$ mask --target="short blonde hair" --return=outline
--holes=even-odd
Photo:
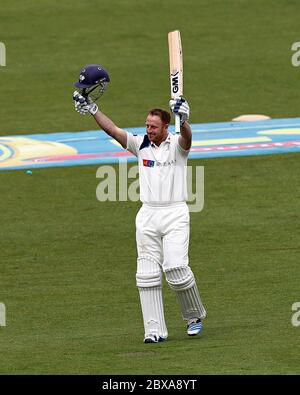
[[[149,111],[148,115],[157,116],[159,117],[164,124],[169,124],[171,120],[171,116],[169,112],[165,110],[158,108],[154,108]]]

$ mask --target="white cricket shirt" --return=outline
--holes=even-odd
[[[187,201],[188,197],[187,190],[187,161],[189,150],[185,150],[179,145],[178,141],[179,135],[174,135],[169,133],[167,139],[157,146],[149,141],[148,135],[140,136],[127,132],[127,150],[134,154],[138,158],[139,170],[140,200],[144,203],[163,205],[178,202],[182,202]]]

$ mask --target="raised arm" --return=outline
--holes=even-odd
[[[189,150],[191,148],[192,142],[192,133],[191,128],[188,122],[186,120],[181,126],[180,130],[180,134],[181,134],[178,140],[179,145],[185,150]]]
[[[192,133],[191,128],[188,122],[189,116],[190,111],[188,103],[183,97],[179,97],[181,98],[170,100],[170,106],[171,110],[175,115],[179,115],[180,117],[180,136],[178,140],[179,145],[185,150],[189,150],[191,148],[192,140]]]
[[[93,115],[95,120],[100,127],[102,129],[109,135],[112,137],[122,145],[122,147],[126,149],[127,145],[127,135],[126,131],[120,128],[114,124],[114,122],[98,109],[98,111]]]
[[[105,131],[108,135],[112,137],[122,145],[122,147],[126,149],[127,145],[127,135],[126,131],[120,128],[109,118],[103,113],[99,109],[96,103],[95,103],[83,96],[76,90],[73,95],[73,99],[75,103],[75,107],[76,111],[84,115],[90,113],[94,118],[100,128]]]

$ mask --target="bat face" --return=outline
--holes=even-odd
[[[169,56],[170,72],[171,97],[176,98],[183,95],[183,62],[182,49],[180,33],[177,29],[177,31],[173,31],[168,33]]]

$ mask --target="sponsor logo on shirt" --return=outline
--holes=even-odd
[[[174,160],[169,161],[161,162],[156,161],[156,165],[159,167],[165,167],[169,166],[167,167],[174,166],[176,163],[176,159]]]
[[[153,160],[143,159],[143,165],[147,167],[154,167],[155,162]]]

